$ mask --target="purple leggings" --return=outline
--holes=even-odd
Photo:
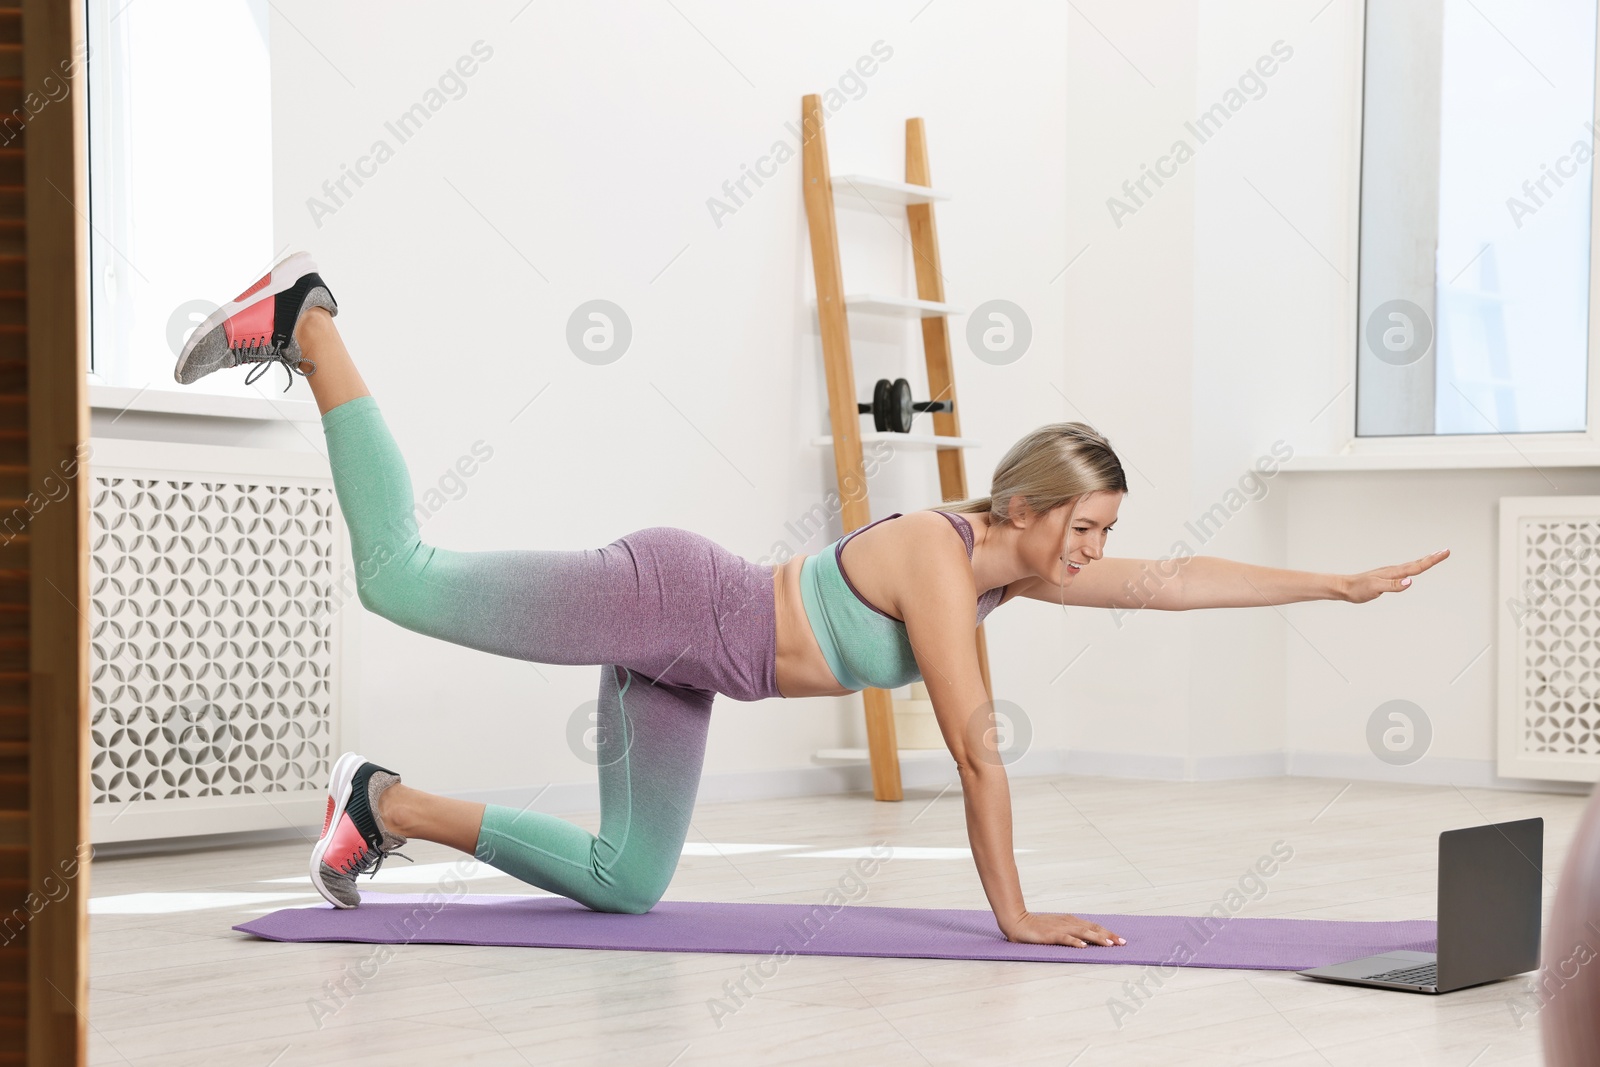
[[[532,884],[601,910],[641,912],[655,905],[677,867],[697,792],[713,698],[717,692],[744,702],[777,697],[773,569],[741,558],[697,533],[669,527],[638,529],[599,549],[460,552],[423,544],[415,521],[409,473],[372,397],[360,397],[323,415],[336,494],[350,534],[361,603],[371,611],[414,631],[486,652],[543,663],[602,665],[596,727],[601,813],[598,836],[546,814],[487,804],[475,856]]]
[[[697,692],[709,708],[714,693],[749,702],[776,696],[776,625],[772,569],[737,556],[703,535],[671,526],[635,530],[597,549],[457,552],[418,543],[405,566],[382,566],[373,580],[359,583],[364,605],[408,629],[498,655],[550,664],[626,667],[640,682]]]

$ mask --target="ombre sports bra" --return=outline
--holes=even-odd
[[[903,515],[896,513],[858,528],[805,560],[800,573],[800,588],[805,614],[832,673],[842,687],[854,690],[897,687],[922,678],[903,623],[867,602],[845,575],[842,566],[842,550],[848,539],[881,522]],[[1002,600],[1006,586],[986,590],[978,599],[977,620],[979,624]],[[962,536],[970,560],[975,546],[971,523],[959,514],[941,511]]]

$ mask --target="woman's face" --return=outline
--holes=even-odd
[[[1060,586],[1071,582],[1079,567],[1090,565],[1103,555],[1107,535],[1117,518],[1123,492],[1097,491],[1085,495],[1071,503],[1054,508],[1042,515],[1032,511],[1020,497],[1013,499],[1012,520],[1023,529],[1018,546],[1024,560],[1037,576],[1049,584]]]

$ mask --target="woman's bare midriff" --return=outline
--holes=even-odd
[[[780,694],[785,697],[846,695],[855,691],[841,687],[831,671],[806,617],[800,590],[800,570],[806,557],[800,556],[773,567],[777,641],[776,678]]]

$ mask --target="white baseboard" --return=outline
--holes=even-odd
[[[1493,759],[1480,760],[1427,756],[1413,764],[1402,766],[1387,765],[1365,753],[1290,752],[1285,773],[1297,777],[1311,777],[1433,785],[1450,785],[1477,788],[1579,795],[1588,795],[1594,788],[1594,783],[1500,777],[1496,772],[1497,761]]]
[[[1184,756],[1073,750],[1035,750],[1006,767],[1011,778],[1064,775],[1172,781],[1212,781],[1290,776],[1467,787],[1587,795],[1593,787],[1585,783],[1500,778],[1495,772],[1495,761],[1428,757],[1404,767],[1385,764],[1368,754],[1315,753],[1274,751],[1208,756]],[[708,774],[701,780],[698,803],[717,803],[872,791],[869,768],[864,764]],[[517,788],[450,793],[462,799],[520,807],[538,796],[536,811],[560,813],[598,810],[598,791],[596,783],[568,783],[543,789]],[[901,780],[906,789],[937,789],[956,780],[953,763],[931,761],[904,761]]]

